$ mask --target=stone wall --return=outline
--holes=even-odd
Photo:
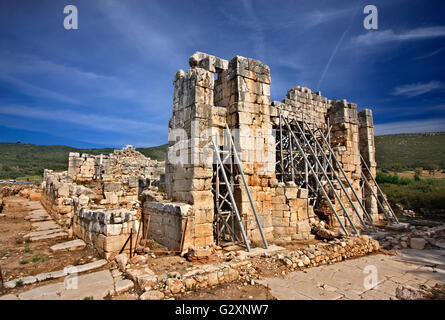
[[[84,240],[87,244],[91,244],[99,253],[107,259],[113,259],[116,254],[123,248],[123,252],[129,252],[130,248],[130,239],[124,249],[124,244],[129,238],[131,231],[133,234],[131,247],[135,249],[136,243],[136,238],[140,222],[138,217],[137,210],[120,209],[102,208],[94,209],[81,208],[74,217],[73,224],[73,230],[75,236]]]
[[[134,187],[138,182],[136,177],[141,177],[155,181],[160,179],[160,174],[164,173],[164,162],[157,161],[146,157],[131,146],[127,146],[121,150],[114,150],[114,152],[108,155],[94,155],[74,153],[69,153],[68,174],[74,181],[91,181],[96,180],[118,182]]]
[[[148,238],[154,240],[158,243],[172,250],[177,251],[181,249],[182,240],[182,236],[185,229],[185,225],[187,217],[191,217],[193,213],[193,209],[191,205],[174,203],[163,203],[155,201],[143,201],[142,215],[144,220],[144,226],[149,225]],[[195,226],[190,222],[190,229],[186,231],[186,234],[184,238],[183,249],[185,252],[189,247],[193,247],[193,241],[192,236]],[[146,233],[143,237],[147,238]],[[146,231],[144,228],[144,234]]]

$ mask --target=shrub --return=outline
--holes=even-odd
[[[380,175],[379,179],[384,180],[380,184],[383,191],[387,196],[391,204],[400,203],[405,207],[417,211],[421,208],[430,209],[443,209],[445,206],[445,180],[433,179],[422,179],[418,181],[411,179],[403,179],[408,180],[412,182],[405,184],[398,180],[394,179],[397,183],[387,182],[394,178],[382,177]]]
[[[426,164],[423,168],[423,169],[428,171],[430,175],[434,175],[435,171],[436,171],[440,168],[439,167],[437,164],[431,163],[430,164]]]

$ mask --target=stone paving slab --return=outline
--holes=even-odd
[[[43,209],[43,207],[40,202],[41,201],[35,201],[23,200],[20,202],[25,202],[27,206],[31,209]]]
[[[445,283],[445,269],[443,264],[436,265],[445,261],[444,251],[434,250],[419,250],[407,249],[399,256],[391,256],[380,254],[372,255],[325,266],[321,266],[290,273],[284,278],[268,278],[258,281],[262,285],[269,287],[272,295],[278,299],[313,299],[320,300],[327,299],[338,300],[360,299],[367,300],[381,300],[396,299],[396,288],[401,284],[417,287],[422,284],[433,286],[437,283]],[[369,289],[368,285],[371,274],[375,277],[374,287]],[[430,267],[431,263],[437,267]]]
[[[272,255],[280,251],[282,251],[287,250],[283,247],[282,247],[275,245],[269,245],[267,249],[260,247],[252,248],[250,252],[243,250],[237,252],[241,255],[239,256],[252,257],[256,257],[260,256],[264,254],[268,254]]]
[[[41,231],[33,231],[28,233],[23,236],[25,239],[33,237],[44,236],[59,232],[62,232],[63,230],[59,228],[60,229],[53,229]]]
[[[117,280],[115,284],[115,293],[122,293],[127,291],[133,288],[134,286],[134,282],[128,279],[120,279],[122,280]]]
[[[60,278],[66,276],[68,273],[68,271],[80,273],[96,269],[105,265],[109,262],[105,259],[101,259],[93,262],[81,265],[75,266],[68,266],[63,270],[54,271],[50,272],[42,273],[35,276],[29,276],[11,280],[4,283],[4,288],[15,288],[17,281],[21,280],[22,284],[30,284],[47,280]],[[66,268],[69,267],[69,269]]]
[[[53,240],[58,239],[60,240],[65,239],[68,237],[68,233],[61,231],[62,232],[58,232],[46,235],[38,236],[34,237],[30,237],[29,240],[32,242],[44,240]]]
[[[91,297],[96,300],[102,299],[109,294],[114,294],[114,281],[109,270],[101,271],[85,275],[79,276],[78,279],[77,289],[64,289],[61,294],[61,299],[66,300],[80,300],[86,297]]]
[[[18,298],[21,300],[60,300],[60,295],[64,288],[64,283],[62,282],[58,282],[60,283],[51,284],[35,288],[25,292],[19,294]]]
[[[73,240],[57,244],[50,247],[50,249],[52,252],[63,251],[68,251],[83,250],[81,249],[85,248],[86,244],[83,240],[79,239],[75,239],[77,240]]]
[[[19,300],[19,299],[16,295],[12,294],[8,294],[6,295],[2,296],[1,295],[0,300]]]
[[[36,230],[34,231],[41,231],[54,229],[58,229],[61,227],[58,225],[53,221],[44,221],[42,222],[38,222],[32,223],[32,228]]]
[[[67,281],[37,287],[20,294],[18,297],[21,300],[81,300],[87,297],[93,297],[93,299],[102,299],[109,294],[114,294],[114,281],[109,270],[100,271],[79,276],[72,281],[73,278]]]

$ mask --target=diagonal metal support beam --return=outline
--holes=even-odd
[[[226,122],[226,131],[227,131],[231,146],[233,149],[235,160],[236,163],[240,172],[244,186],[248,196],[250,204],[254,214],[262,239],[266,249],[268,249],[268,245],[267,240],[263,232],[263,231],[254,203],[243,171],[241,166],[241,162],[239,157],[229,128]]]
[[[319,168],[326,179],[333,192],[335,197],[338,201],[345,215],[356,233],[358,235],[358,231],[352,221],[340,197],[335,190],[335,188],[323,167],[319,161],[316,154],[313,149],[306,137],[304,132],[298,124],[296,121],[296,126],[300,134],[303,139],[303,141],[308,148],[313,157],[314,157],[315,163]],[[287,121],[286,120],[286,124],[290,127]],[[366,229],[369,233],[369,231],[365,224]]]
[[[307,157],[298,140],[294,133],[291,129],[287,121],[280,114],[280,121],[281,123],[282,118],[284,122],[288,128],[288,129],[291,133],[295,141],[297,147],[299,151],[304,159],[316,182],[320,187],[320,188],[330,207],[333,212],[346,235],[350,235],[349,234],[338,215],[325,189],[323,185],[321,184],[319,179],[315,171]]]
[[[343,183],[334,169],[331,163],[327,158],[323,151],[321,154],[332,172],[333,172],[334,176],[340,185],[341,189],[345,194],[349,202],[353,208],[362,225],[369,234],[370,232],[352,200],[344,186]],[[335,154],[331,154],[333,159],[335,160],[349,186],[355,195],[356,199],[359,203],[372,228],[374,232],[378,232],[377,231],[365,208],[358,197],[351,183],[342,168]],[[306,125],[309,133],[315,138],[315,137],[307,123],[303,121],[303,125]],[[316,145],[321,149],[323,148],[316,139],[315,141]],[[297,123],[297,125],[301,132],[301,129]],[[323,135],[320,129],[320,135]],[[329,153],[331,150],[329,147],[328,149]]]
[[[321,134],[322,142],[323,140],[324,144],[328,149],[332,158],[333,158],[339,169],[346,181],[348,185],[351,189],[356,200],[357,200],[361,207],[366,217],[370,223],[373,227],[374,232],[378,232],[377,231],[374,224],[372,219],[365,208],[353,187],[349,179],[343,169],[335,154],[326,138],[323,134]],[[318,128],[316,124],[314,125]]]

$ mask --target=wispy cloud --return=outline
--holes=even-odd
[[[316,90],[318,91],[320,88],[321,84],[323,81],[331,63],[335,56],[339,48],[345,37],[345,36],[350,29],[354,20],[354,18],[358,11],[359,6],[357,6],[355,10],[353,15],[351,16],[350,21],[344,32],[342,34],[337,42],[335,47],[328,60],[317,84]]]
[[[374,130],[376,135],[380,135],[402,133],[412,133],[435,132],[441,132],[445,131],[445,118],[440,119],[434,119],[416,120],[408,121],[394,122],[382,124],[376,124]]]
[[[123,133],[127,131],[129,133],[134,132],[145,133],[152,132],[161,131],[165,130],[165,126],[155,123],[151,123],[144,121],[131,120],[120,117],[89,113],[80,112],[76,112],[72,110],[64,109],[52,109],[37,107],[33,107],[21,105],[0,105],[0,114],[51,121],[70,123],[93,129],[104,131],[119,132]]]
[[[13,85],[16,89],[25,94],[36,97],[51,99],[53,99],[57,101],[66,103],[75,104],[79,103],[79,101],[70,97],[54,91],[49,89],[43,88],[39,86],[32,84],[12,76],[5,74],[0,74],[0,81]]]
[[[444,51],[445,47],[445,46],[442,47],[429,53],[416,58],[416,60],[428,58],[436,55],[443,51]]]
[[[413,97],[421,95],[432,91],[445,89],[445,83],[437,81],[429,81],[431,82],[423,83],[418,83],[403,85],[395,87],[392,93],[395,96],[402,96]]]
[[[29,54],[17,54],[13,55],[2,53],[0,55],[0,81],[7,82],[15,86],[23,93],[32,96],[51,99],[72,104],[87,105],[89,98],[99,96],[105,98],[119,99],[144,104],[148,101],[147,88],[143,88],[140,84],[138,87],[131,87],[131,83],[125,82],[114,76],[107,75],[96,72],[84,70],[82,68],[58,63]],[[48,88],[43,88],[35,84],[21,80],[22,77],[34,82],[44,83]],[[71,97],[72,92],[79,92],[79,89],[82,93],[81,99]]]
[[[196,28],[194,24],[190,24],[176,32],[171,32],[169,29],[152,22],[154,21],[169,21],[170,24],[174,24],[171,17],[168,12],[157,6],[155,1],[145,2],[143,10],[150,12],[148,14],[141,16],[141,6],[132,6],[130,2],[125,2],[110,0],[105,3],[97,5],[98,9],[102,12],[110,25],[115,29],[117,33],[123,36],[124,44],[131,47],[145,59],[149,61],[156,60],[171,67],[176,68],[182,64],[184,59],[183,52],[188,49],[184,46],[194,46],[195,41],[201,35],[204,30],[203,28]]]
[[[362,45],[375,45],[389,42],[402,41],[407,41],[429,39],[441,37],[445,36],[445,26],[434,26],[436,27],[418,28],[399,33],[395,33],[392,29],[380,31],[369,31],[364,34],[360,35],[353,39],[354,43]]]

